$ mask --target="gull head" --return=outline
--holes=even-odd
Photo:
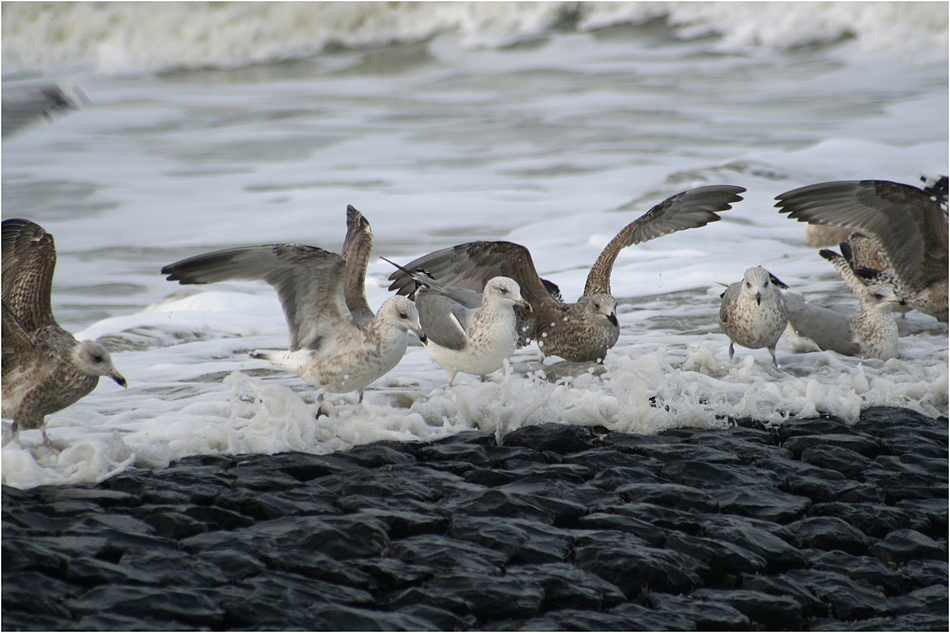
[[[755,299],[757,305],[761,304],[762,295],[774,292],[774,287],[772,283],[770,273],[762,267],[754,267],[746,270],[744,274],[741,288],[741,292],[744,296]]]
[[[619,327],[619,323],[616,314],[616,300],[611,294],[599,293],[596,294],[582,296],[577,303],[591,320],[603,318],[615,327]]]
[[[487,282],[483,290],[483,301],[492,301],[507,304],[516,305],[526,309],[530,312],[532,308],[521,296],[519,284],[512,279],[507,277],[494,277]]]
[[[127,389],[127,381],[116,369],[113,364],[109,353],[104,346],[93,341],[82,341],[73,350],[74,360],[77,366],[90,376],[108,376],[121,386]]]
[[[425,344],[427,339],[422,329],[419,319],[419,314],[416,305],[406,297],[397,295],[389,298],[380,307],[378,316],[403,331],[412,331]]]

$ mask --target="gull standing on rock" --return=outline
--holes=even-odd
[[[788,325],[785,336],[793,352],[801,352],[831,350],[844,355],[886,360],[897,356],[898,329],[891,312],[892,307],[901,303],[885,273],[866,281],[858,276],[845,258],[832,250],[822,249],[819,254],[831,261],[858,299],[861,306],[861,314],[850,318],[837,312],[808,303],[798,293],[785,293],[788,310]]]
[[[742,187],[718,185],[697,188],[670,197],[621,230],[604,249],[590,270],[583,293],[576,303],[564,303],[555,284],[540,278],[527,248],[521,245],[504,241],[479,241],[454,246],[418,258],[390,276],[391,288],[404,296],[414,291],[415,283],[409,271],[423,270],[442,283],[481,292],[491,278],[507,276],[517,282],[525,299],[533,307],[533,313],[517,308],[519,348],[536,341],[544,356],[559,356],[569,361],[602,361],[619,338],[619,325],[616,314],[616,301],[610,291],[610,276],[616,257],[623,248],[685,229],[701,227],[721,219],[717,213],[730,209],[732,203],[741,200]]]
[[[829,182],[807,186],[777,196],[779,211],[801,222],[850,228],[872,238],[889,263],[896,285],[893,289],[909,306],[945,322],[948,318],[948,223],[945,208],[947,183],[943,177],[934,186],[922,189],[909,185],[877,180]]]
[[[721,329],[730,338],[729,351],[730,361],[734,356],[734,343],[753,349],[764,347],[768,349],[772,357],[774,365],[778,367],[774,348],[786,327],[788,315],[785,300],[780,288],[788,287],[760,266],[746,269],[742,282],[733,283],[723,292],[718,321]]]
[[[365,297],[365,273],[373,236],[368,222],[353,206],[347,206],[348,231],[342,256],[313,246],[281,244],[235,248],[192,257],[166,266],[162,270],[168,280],[188,284],[202,284],[230,280],[263,280],[277,290],[291,335],[290,350],[258,350],[249,354],[254,358],[263,359],[294,373],[319,389],[318,400],[321,404],[325,392],[345,393],[358,390],[361,403],[366,386],[395,367],[404,355],[408,343],[406,334],[410,330],[425,341],[416,306],[404,297],[389,297],[374,316]],[[323,413],[321,406],[316,417]]]
[[[486,375],[499,369],[518,347],[517,318],[514,311],[516,306],[531,313],[532,307],[522,299],[518,283],[507,277],[494,277],[487,282],[482,293],[462,288],[457,288],[437,282],[426,275],[406,270],[416,284],[416,289],[410,295],[418,307],[421,325],[426,337],[425,347],[433,361],[445,370],[448,376],[448,387],[452,386],[457,372],[479,375],[483,381]]]
[[[101,344],[91,341],[78,341],[57,323],[51,310],[51,291],[56,259],[53,237],[35,223],[22,219],[10,219],[2,222],[2,416],[13,418],[12,431],[14,439],[19,441],[18,430],[22,428],[40,430],[44,444],[51,452],[56,453],[45,431],[45,416],[70,406],[94,390],[101,376],[107,376],[123,387],[127,386],[126,380],[114,367],[108,351]]]

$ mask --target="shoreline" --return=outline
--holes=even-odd
[[[654,435],[634,435],[554,423],[516,429],[499,446],[492,433],[470,431],[431,442],[378,442],[327,455],[300,453],[189,457],[157,471],[132,467],[98,485],[42,486],[24,491],[3,485],[3,623],[5,629],[161,629],[606,630],[659,629],[692,630],[945,630],[948,624],[947,493],[948,420],[893,407],[871,407],[851,426],[834,417],[792,418],[778,427],[745,420],[723,430],[677,428]]]

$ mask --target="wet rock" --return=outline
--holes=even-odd
[[[177,622],[188,625],[207,627],[221,627],[225,611],[219,607],[200,590],[183,590],[171,587],[156,588],[150,587],[122,585],[110,585],[97,587],[77,598],[70,599],[65,602],[65,607],[80,614],[91,614],[112,613],[133,617],[140,617],[147,613],[153,620]]]
[[[834,517],[846,521],[853,526],[871,537],[882,537],[892,530],[905,527],[920,528],[929,527],[930,523],[926,518],[910,512],[878,503],[863,503],[832,502],[817,504],[811,507],[810,512],[815,515]]]
[[[892,531],[882,540],[870,547],[870,553],[885,562],[892,563],[902,563],[912,559],[934,559],[945,560],[947,556],[947,541],[938,542],[914,530],[906,529]]]
[[[724,577],[744,573],[755,573],[764,572],[767,567],[767,561],[762,557],[732,543],[725,543],[710,539],[694,537],[677,532],[672,532],[665,542],[666,548],[681,552],[704,563],[711,572],[707,582],[717,585],[721,583]]]
[[[536,564],[564,561],[571,551],[571,540],[568,533],[543,523],[518,519],[510,519],[463,516],[456,517],[452,522],[449,536],[472,542],[504,553],[512,563]]]
[[[864,619],[893,613],[898,606],[877,588],[860,583],[836,572],[800,569],[787,572],[786,576],[806,587],[821,600],[830,604],[835,617],[842,620]]]
[[[813,569],[836,572],[866,585],[881,588],[886,596],[899,595],[911,591],[915,586],[913,580],[898,567],[886,564],[879,560],[868,556],[855,556],[839,550],[825,552],[817,552],[813,557]]]
[[[746,589],[730,590],[722,590],[703,588],[693,592],[693,598],[727,605],[747,616],[752,623],[756,623],[767,629],[776,630],[797,630],[802,628],[802,606],[792,598],[768,594]]]
[[[597,629],[602,630],[733,630],[795,627],[818,630],[944,630],[947,622],[947,421],[887,408],[866,412],[854,427],[827,416],[769,426],[745,419],[718,430],[680,428],[649,437],[557,424],[521,431],[521,445],[497,446],[494,434],[472,431],[430,442],[382,442],[331,455],[284,454],[192,457],[155,471],[132,467],[100,485],[3,489],[3,622],[5,629],[126,629],[130,630],[367,628],[429,630]],[[762,615],[757,605],[778,599],[783,607]]]
[[[658,611],[678,614],[693,621],[697,630],[708,631],[745,631],[750,630],[750,618],[733,607],[723,602],[698,599],[694,597],[687,598],[651,592],[647,597],[651,607]]]
[[[814,517],[800,520],[786,526],[795,536],[798,542],[804,547],[828,550],[836,549],[855,554],[864,553],[871,544],[870,539],[862,532],[841,519],[833,517]]]
[[[426,535],[407,538],[397,542],[392,549],[392,555],[406,562],[422,566],[435,571],[462,569],[487,573],[499,573],[509,558],[503,553],[475,544],[435,535]]]
[[[811,504],[811,500],[806,497],[785,493],[777,489],[760,486],[738,486],[710,490],[711,495],[716,498],[722,512],[733,513],[775,522],[785,522],[801,516]]]
[[[688,512],[697,512],[706,513],[719,511],[719,505],[715,498],[706,492],[691,487],[673,483],[635,483],[620,487],[615,491],[626,501],[653,504]]]
[[[739,584],[741,588],[778,596],[784,596],[790,598],[801,605],[802,613],[804,618],[819,617],[826,617],[830,615],[831,605],[819,599],[809,588],[798,582],[783,575],[775,576],[754,575],[742,574]]]
[[[593,435],[588,427],[563,424],[548,423],[536,426],[530,426],[522,427],[506,435],[503,443],[508,446],[523,446],[539,451],[551,451],[561,454],[574,453],[592,448],[593,444]]]
[[[701,576],[708,574],[708,568],[695,558],[670,550],[651,547],[640,539],[630,535],[608,531],[596,531],[586,532],[578,531],[574,553],[574,561],[576,565],[614,584],[629,598],[635,598],[645,589],[676,593],[687,591],[701,582]]]
[[[704,527],[703,534],[708,538],[719,539],[739,546],[758,555],[767,561],[769,571],[774,573],[797,568],[806,568],[810,566],[810,562],[804,554],[781,539],[762,529],[751,526],[743,527],[724,526],[713,524],[708,524]]]
[[[550,563],[538,565],[526,565],[509,568],[506,576],[535,581],[542,587],[544,594],[542,609],[587,609],[600,610],[609,608],[625,602],[626,598],[619,588],[598,576],[567,563]]]

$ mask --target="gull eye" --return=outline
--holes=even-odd
[[[95,363],[100,363],[104,360],[102,356],[98,354],[97,354],[93,356],[93,359]]]
[[[408,319],[408,315],[404,312],[399,312],[399,317],[403,319]]]

